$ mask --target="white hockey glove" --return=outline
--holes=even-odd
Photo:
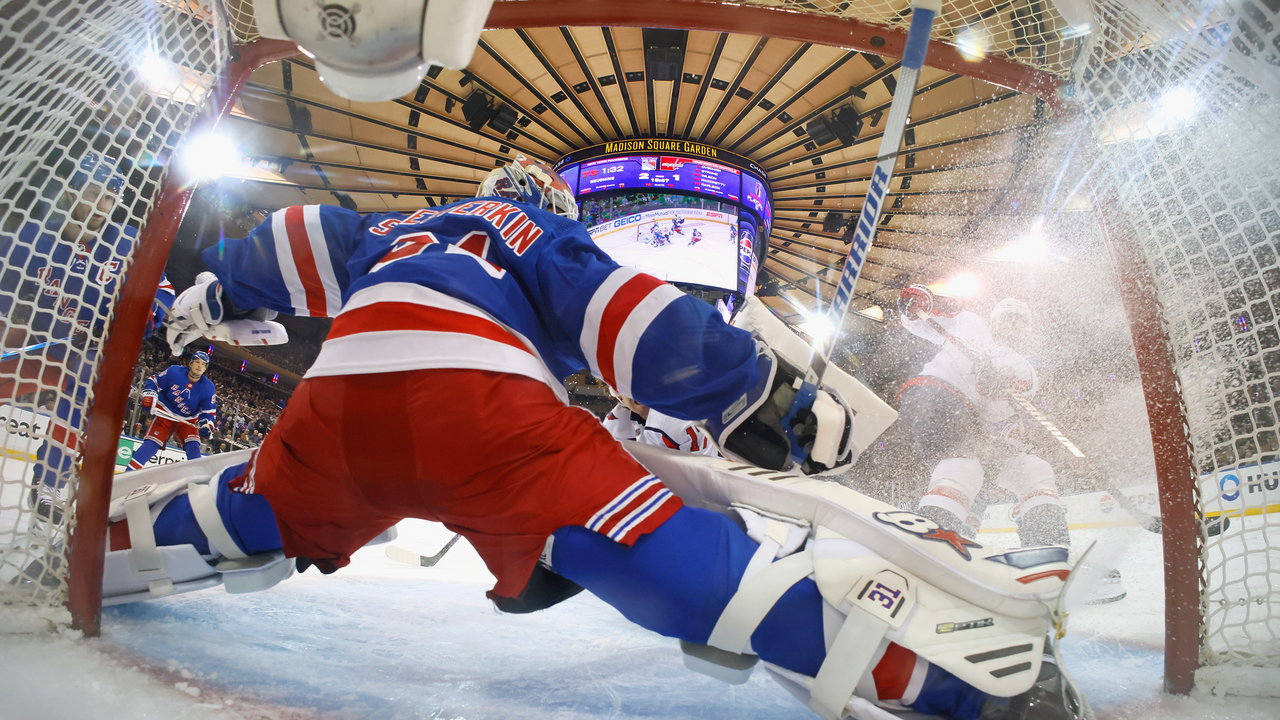
[[[196,277],[196,284],[181,293],[175,300],[166,325],[166,338],[174,356],[180,356],[188,343],[202,337],[237,345],[266,345],[283,344],[289,340],[285,327],[271,320],[278,314],[274,310],[256,309],[246,316],[234,317],[230,303],[225,299],[220,282],[213,273],[203,272]]]
[[[203,336],[215,326],[222,322],[225,312],[221,284],[213,273],[203,272],[196,277],[196,284],[179,294],[173,304],[166,326],[166,338],[174,356],[181,356],[187,344]]]

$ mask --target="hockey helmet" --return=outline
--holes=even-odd
[[[206,367],[210,362],[210,355],[206,352],[202,351],[194,352],[188,362],[188,364],[192,361],[199,360],[205,363]]]
[[[577,203],[571,188],[550,166],[522,155],[518,155],[511,163],[493,170],[481,181],[476,197],[496,196],[511,200],[528,203],[575,221],[579,216]]]
[[[1020,337],[1031,330],[1032,316],[1029,306],[1024,302],[1015,298],[1005,298],[997,303],[993,308],[990,314],[990,326],[993,336],[999,339],[1012,339]]]
[[[116,195],[122,190],[124,183],[124,178],[119,169],[117,160],[113,157],[92,152],[87,152],[81,158],[76,168],[71,175],[69,183],[72,188],[79,190],[91,183],[104,188]]]

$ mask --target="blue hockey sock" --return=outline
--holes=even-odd
[[[588,529],[571,525],[554,532],[552,565],[555,572],[582,586],[638,624],[657,633],[698,643],[705,643],[730,598],[734,595],[750,558],[758,547],[731,519],[712,511],[686,507],[631,546],[622,545]],[[826,654],[822,622],[822,599],[813,581],[805,579],[788,589],[752,635],[752,650],[766,661],[811,676],[816,674]]]
[[[240,550],[248,555],[280,549],[282,544],[273,511],[265,498],[259,495],[237,493],[230,490],[226,481],[237,476],[244,465],[238,465],[227,469],[214,481],[217,491],[216,504],[224,525]],[[154,522],[156,542],[158,546],[191,544],[202,554],[211,554],[207,538],[197,522],[188,496],[184,494],[174,498],[161,512]]]
[[[160,450],[161,445],[151,438],[146,439],[136,448],[130,461],[130,467],[135,469],[144,465],[151,460],[154,455]]]
[[[687,507],[676,512],[669,520],[628,548],[584,527],[568,526],[553,533],[552,569],[596,595],[632,621],[656,633],[704,644],[731,597],[735,594],[748,562],[758,546],[731,519],[711,511]],[[752,635],[752,650],[767,662],[815,677],[827,653],[823,629],[823,601],[813,581],[805,578],[787,591]],[[929,665],[921,688],[911,707],[914,711],[962,720],[976,720],[988,696],[938,666]]]
[[[939,715],[956,720],[978,720],[984,702],[991,696],[961,680],[946,670],[931,664],[928,668],[926,677],[915,701],[911,705],[912,710],[923,713]]]
[[[201,446],[200,442],[192,440],[184,443],[184,448],[187,459],[197,459],[201,457]]]

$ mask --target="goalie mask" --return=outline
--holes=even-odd
[[[510,200],[527,203],[573,220],[579,219],[578,206],[570,186],[548,165],[518,154],[515,159],[507,165],[494,170],[481,182],[476,197],[500,197]]]

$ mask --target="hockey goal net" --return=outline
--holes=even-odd
[[[1280,519],[1280,177],[1276,134],[1280,108],[1280,18],[1268,0],[958,0],[946,3],[935,28],[929,64],[1034,92],[1056,107],[1061,138],[1042,184],[1088,187],[1091,229],[1112,248],[1139,357],[1157,459],[1166,550],[1167,686],[1185,692],[1199,668],[1200,681],[1218,684],[1237,670],[1280,666],[1280,557],[1272,541]],[[184,201],[171,170],[181,141],[200,122],[224,111],[240,73],[257,62],[243,51],[255,37],[248,3],[187,0],[26,3],[9,0],[0,4],[0,45],[4,111],[0,116],[0,198],[4,217],[0,399],[5,446],[0,463],[0,604],[38,608],[37,616],[64,624],[69,599],[77,626],[96,629],[94,553],[101,553],[105,499],[129,380],[142,328]],[[561,24],[646,24],[645,12],[669,25],[793,36],[892,54],[909,19],[907,0],[745,0],[739,3],[667,0],[653,4],[608,4],[527,0],[496,3],[490,25],[503,28],[553,16]],[[116,194],[103,227],[91,228],[75,208],[105,192]],[[59,512],[37,518],[31,496],[43,482]],[[1209,535],[1204,528],[1225,515],[1236,520],[1227,531]]]
[[[235,40],[228,8],[216,2],[132,0],[33,3],[5,0],[0,7],[0,219],[0,570],[0,630],[71,623],[93,634],[97,629],[106,502],[120,439],[121,422],[144,327],[189,190],[176,168],[180,143],[191,132],[225,112],[227,100],[266,50],[285,53],[282,43],[241,47],[232,63]]]

